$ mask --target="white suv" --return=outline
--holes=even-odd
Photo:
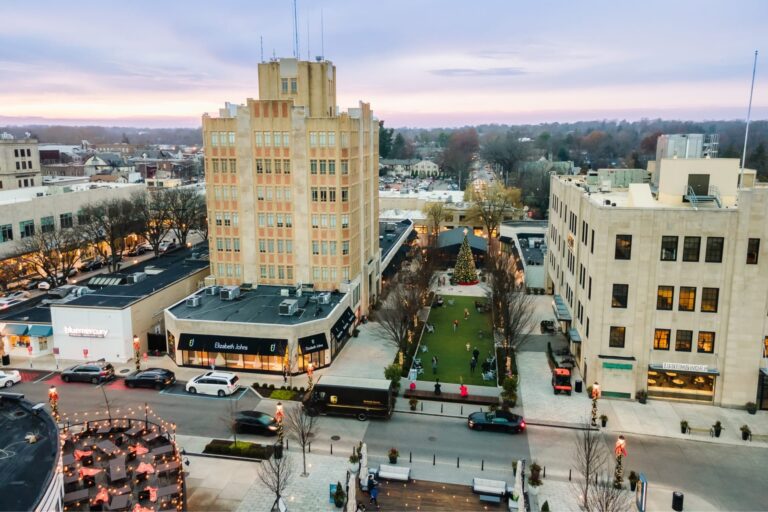
[[[231,372],[210,371],[196,377],[189,381],[186,385],[186,391],[193,394],[199,393],[204,394],[217,395],[221,397],[231,395],[240,388],[239,379],[237,375]]]

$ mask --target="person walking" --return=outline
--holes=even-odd
[[[375,485],[374,487],[370,489],[370,504],[375,504],[377,508],[379,507],[378,500],[377,502],[378,493],[378,489]]]
[[[469,312],[468,308],[464,308],[464,320],[467,320],[469,317]]]
[[[453,323],[453,331],[456,332],[459,324],[459,322],[458,320],[454,320]]]
[[[476,361],[479,359],[479,355],[480,353],[479,349],[475,346],[472,352],[473,356],[473,357]]]
[[[434,389],[434,394],[436,395],[440,395],[441,393],[441,385],[439,382],[439,378],[437,378],[435,382]]]
[[[284,384],[287,384],[288,380],[288,366],[284,364],[283,371]]]
[[[477,364],[477,359],[474,357],[472,357],[470,361],[470,373],[473,375]]]
[[[433,356],[432,359],[432,367],[433,375],[437,373],[438,361],[438,360],[437,356]]]

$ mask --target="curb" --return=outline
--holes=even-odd
[[[261,463],[262,459],[247,458],[234,456],[230,456],[217,454],[213,454],[197,453],[188,452],[181,454],[182,457],[187,456],[220,459],[241,461],[248,462],[252,462]]]

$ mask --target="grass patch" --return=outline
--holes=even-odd
[[[439,307],[432,307],[428,322],[435,326],[435,333],[425,331],[421,343],[428,347],[428,351],[418,353],[425,371],[418,380],[434,381],[435,377],[446,383],[460,383],[463,377],[464,384],[492,386],[496,385],[495,380],[483,381],[481,365],[494,351],[490,313],[478,313],[475,308],[475,300],[485,301],[485,298],[456,296],[443,296],[446,305]],[[479,349],[480,355],[474,374],[470,373],[470,361],[475,346]],[[439,361],[437,375],[432,375],[431,358],[436,355]],[[455,333],[452,326],[453,320],[459,320],[459,325]],[[464,308],[469,311],[469,318],[464,320]],[[466,348],[466,343],[470,343],[470,352]],[[448,305],[449,300],[454,302],[453,306]],[[482,338],[478,335],[480,331],[484,332]],[[451,390],[442,389],[447,392]]]
[[[279,400],[298,400],[297,393],[293,391],[285,389],[278,389],[280,390],[275,390],[271,392],[269,398]]]

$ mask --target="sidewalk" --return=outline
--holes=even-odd
[[[750,415],[744,410],[725,408],[707,405],[649,399],[645,405],[633,400],[609,399],[603,398],[598,401],[598,415],[604,414],[609,417],[604,431],[619,434],[636,434],[744,446],[768,447],[768,443],[762,441],[746,442],[741,440],[740,426],[748,423],[754,435],[768,435],[768,411],[760,411],[755,415]],[[553,395],[550,383],[550,371],[545,352],[519,352],[517,356],[520,373],[520,387],[526,420],[531,423],[547,423],[575,426],[591,418],[591,401],[585,392],[570,395]],[[693,427],[710,428],[717,420],[723,423],[723,431],[720,438],[711,437],[707,434],[681,434],[679,423],[684,419]],[[577,368],[574,379],[580,379]]]

